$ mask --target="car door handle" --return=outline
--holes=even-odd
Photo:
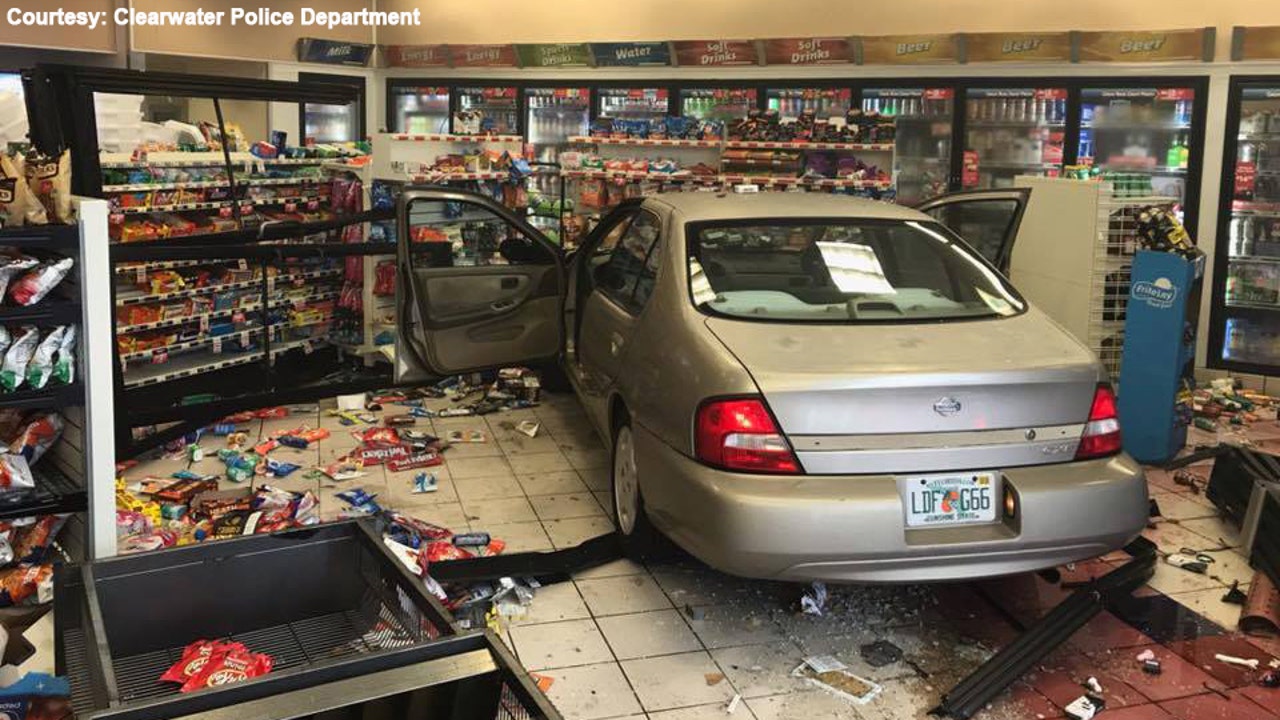
[[[491,309],[495,312],[500,312],[508,310],[514,307],[517,303],[513,300],[505,300],[501,301],[497,301],[491,304]]]
[[[624,340],[622,336],[618,333],[615,332],[610,334],[610,346],[611,354],[615,356],[619,354],[622,348]]]

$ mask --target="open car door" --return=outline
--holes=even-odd
[[[915,208],[932,216],[961,237],[1004,274],[1008,275],[1014,242],[1031,192],[1031,188],[1008,188],[1002,189],[961,191],[940,196],[921,203]]]
[[[565,282],[564,259],[559,247],[504,206],[480,194],[441,188],[406,189],[397,202],[397,252],[395,376],[397,383],[412,383],[454,374],[515,365],[527,365],[556,360],[563,346],[563,297]]]

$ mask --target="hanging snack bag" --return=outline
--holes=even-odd
[[[29,271],[9,289],[9,298],[19,305],[26,306],[34,305],[41,300],[66,277],[74,263],[73,258],[65,258],[55,263],[42,263]]]
[[[60,437],[66,424],[58,413],[48,413],[33,416],[25,426],[17,437],[10,445],[9,452],[22,457],[31,465],[36,464],[47,451]]]
[[[49,333],[38,346],[27,367],[26,373],[28,384],[34,389],[43,389],[54,373],[54,358],[62,344],[62,340],[67,330],[66,326],[59,326]]]
[[[23,604],[34,597],[33,603],[44,603],[52,600],[53,584],[53,566],[46,564],[33,566],[23,565],[0,571],[0,607],[8,607]]]
[[[12,545],[14,557],[20,562],[26,564],[36,564],[43,563],[49,555],[55,541],[68,519],[68,514],[42,516],[33,524],[18,528]]]
[[[7,392],[13,392],[24,382],[27,366],[39,342],[39,332],[35,326],[24,326],[21,334],[9,347],[0,366],[0,388]]]
[[[59,157],[53,158],[33,153],[27,157],[24,172],[29,187],[45,210],[49,223],[71,223],[71,207],[69,151],[64,151]]]
[[[15,253],[0,255],[0,298],[6,292],[11,280],[16,276],[39,265],[39,261],[31,257]]]
[[[24,225],[47,224],[47,215],[44,208],[32,192],[24,176],[21,159],[0,154],[0,227],[16,227]]]
[[[72,325],[66,327],[60,342],[53,368],[53,378],[58,382],[64,384],[72,384],[75,380],[75,359],[74,355],[77,335],[76,326]]]
[[[35,487],[34,479],[31,474],[28,462],[20,455],[5,453],[0,453],[0,493],[15,491],[28,490]]]

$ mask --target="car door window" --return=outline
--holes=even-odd
[[[541,245],[533,242],[522,230],[483,208],[466,202],[435,200],[420,200],[413,203],[408,213],[408,228],[411,245],[411,262],[418,267],[461,267],[535,263],[548,264],[553,262]]]
[[[592,271],[607,262],[621,239],[627,232],[635,216],[633,214],[622,218],[607,231],[601,239],[590,252],[589,264]]]
[[[942,204],[924,211],[954,231],[990,262],[998,265],[1020,208],[1020,201],[1013,199],[988,199]]]
[[[661,220],[651,213],[643,211],[638,214],[618,241],[608,258],[595,272],[596,288],[615,302],[633,313],[639,312],[652,290],[652,279],[656,277],[656,272],[647,266],[651,251],[657,244]],[[647,287],[638,303],[636,295],[637,290],[648,273]]]

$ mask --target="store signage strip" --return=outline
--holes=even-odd
[[[299,38],[297,49],[297,58],[302,62],[366,67],[372,58],[376,46],[369,44],[346,42],[317,38]]]
[[[384,63],[390,67],[422,68],[427,67],[447,67],[450,63],[450,53],[448,45],[438,44],[426,45],[386,45],[382,47]]]
[[[858,39],[860,47],[859,60],[860,64],[930,64],[955,63],[958,59],[958,35],[951,34],[867,36]]]
[[[770,65],[797,65],[838,64],[851,62],[855,57],[849,39],[844,37],[823,37],[821,38],[801,38],[771,39],[763,41],[765,64]]]
[[[516,67],[518,62],[514,45],[472,44],[465,45],[451,45],[449,49],[453,67]]]
[[[1231,60],[1236,61],[1271,60],[1280,59],[1280,27],[1244,27],[1238,26],[1233,28],[1231,51]]]
[[[692,66],[703,67],[757,65],[757,44],[751,40],[700,40],[698,41],[676,41],[672,43],[674,47],[676,63],[681,66]]]
[[[545,68],[550,67],[586,67],[591,65],[592,59],[591,53],[587,45],[582,43],[557,43],[553,44],[521,44],[516,46],[521,67]]]
[[[1071,33],[1067,32],[1029,33],[970,33],[964,35],[964,62],[1068,62],[1072,60],[1071,45]]]
[[[1215,30],[1210,28],[1161,31],[1137,31],[1105,32],[1083,31],[1077,33],[1077,62],[1153,62],[1212,61]]]
[[[668,42],[654,42],[591,43],[590,48],[596,67],[606,67],[665,66],[671,64],[671,50]]]

